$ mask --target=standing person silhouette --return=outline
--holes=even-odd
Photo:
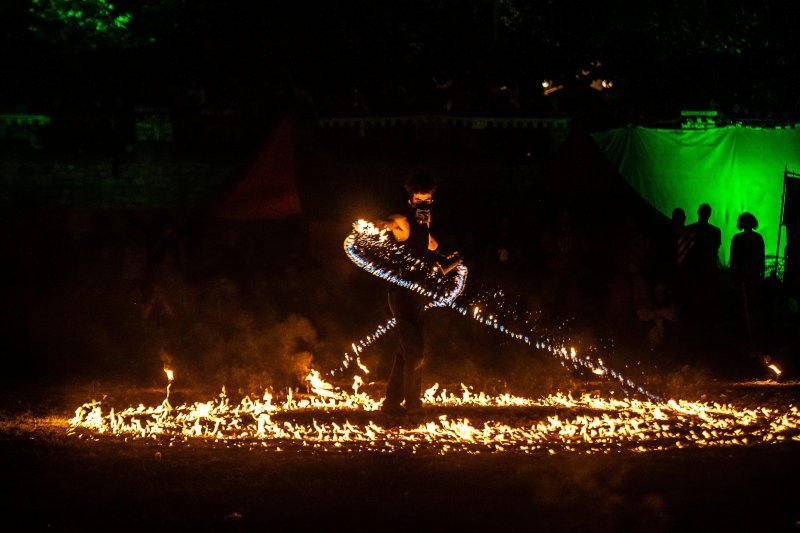
[[[682,268],[685,264],[688,251],[693,244],[693,235],[685,225],[686,215],[682,208],[675,208],[672,213],[670,230],[672,262],[672,268]]]
[[[575,223],[572,210],[564,208],[559,211],[552,227],[541,234],[540,248],[544,261],[545,272],[543,278],[542,293],[544,302],[551,312],[570,314],[579,312],[582,308],[583,298],[581,283],[586,267],[587,241]]]
[[[406,289],[392,285],[388,294],[388,301],[392,314],[396,320],[400,343],[387,384],[386,395],[382,405],[382,412],[392,415],[414,414],[422,411],[421,394],[422,372],[424,360],[424,311],[427,303],[424,298]],[[431,176],[418,172],[407,179],[404,186],[408,196],[405,213],[390,215],[387,220],[378,222],[379,227],[390,229],[395,241],[419,254],[437,250],[440,246],[431,233],[431,211],[433,196],[437,189],[437,183]]]
[[[734,236],[731,241],[730,254],[730,270],[739,299],[741,316],[744,323],[747,339],[748,349],[752,350],[757,347],[761,329],[763,288],[762,283],[764,278],[765,262],[765,248],[762,236],[754,231],[758,226],[758,222],[755,216],[745,211],[738,218],[736,227],[742,231]]]
[[[679,316],[684,315],[689,301],[688,292],[687,256],[694,243],[694,234],[686,225],[686,215],[684,210],[679,207],[673,210],[669,227],[668,240],[668,249],[665,259],[668,263],[663,266],[666,278],[676,301]]]
[[[712,211],[710,204],[704,203],[698,207],[698,221],[688,226],[689,237],[691,245],[686,254],[686,260],[688,299],[688,315],[696,328],[697,338],[709,343],[714,340],[712,332],[718,312],[717,308],[719,277],[719,260],[718,255],[721,242],[721,230],[709,222]]]

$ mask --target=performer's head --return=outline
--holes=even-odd
[[[423,173],[414,173],[405,182],[404,186],[408,196],[408,201],[411,206],[417,206],[423,204],[430,204],[433,200],[433,195],[436,191],[438,186],[434,178],[427,174]]]

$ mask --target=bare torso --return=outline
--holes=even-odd
[[[404,242],[409,238],[410,232],[410,224],[406,216],[398,214],[394,214],[389,216],[387,220],[381,221],[379,225],[392,231],[394,237],[397,242]],[[436,250],[438,247],[438,243],[434,237],[429,234],[428,250]]]

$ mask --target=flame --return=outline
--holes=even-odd
[[[324,451],[367,451],[385,453],[406,450],[414,452],[429,450],[439,453],[558,453],[610,453],[614,451],[642,452],[690,447],[739,446],[800,441],[800,410],[793,406],[783,411],[762,406],[742,407],[726,404],[672,400],[661,402],[628,398],[604,398],[597,395],[556,393],[537,399],[506,394],[490,395],[461,384],[459,393],[446,391],[436,383],[424,392],[423,401],[428,408],[471,407],[473,415],[484,419],[478,422],[441,413],[422,423],[385,427],[371,420],[319,422],[316,418],[341,412],[353,417],[376,410],[381,404],[360,390],[363,382],[359,375],[354,378],[351,394],[322,379],[318,371],[312,369],[306,378],[310,391],[308,398],[295,398],[290,388],[281,402],[275,403],[272,393],[265,392],[260,399],[245,395],[238,404],[231,403],[224,388],[216,399],[171,407],[166,402],[154,407],[104,408],[101,402],[93,401],[78,408],[70,422],[70,434],[98,438],[102,435],[117,435],[128,438],[161,439],[190,444],[196,439],[209,439],[235,446],[262,447],[278,450],[293,446]],[[493,419],[480,409],[487,408],[523,409],[514,413],[515,424]],[[295,419],[302,412],[316,413],[310,423],[305,418]]]
[[[352,386],[354,393],[354,395],[358,395],[358,391],[359,389],[364,383],[360,376],[356,375],[355,377],[354,375],[353,386]]]
[[[355,264],[380,278],[415,292],[431,300],[434,306],[451,306],[464,289],[468,270],[462,262],[454,267],[454,275],[444,278],[428,264],[427,268],[418,268],[424,261],[416,257],[402,246],[389,240],[389,229],[380,228],[368,221],[360,219],[353,224],[353,230],[344,241],[344,249],[346,254]],[[397,271],[405,269],[409,271],[414,269],[424,273],[425,279],[434,286],[445,282],[444,295],[426,288],[418,282],[413,282],[403,278]],[[381,264],[375,264],[369,257]]]
[[[165,367],[164,370],[165,373],[169,382],[171,383],[174,379],[174,374],[173,370],[170,369]]]
[[[775,376],[780,376],[782,373],[781,369],[774,364],[771,364],[767,366],[777,375]]]
[[[314,393],[319,396],[331,398],[335,398],[336,394],[332,392],[333,386],[322,379],[319,372],[316,370],[311,370],[305,379]]]

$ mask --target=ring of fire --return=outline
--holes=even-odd
[[[505,394],[487,395],[462,384],[458,395],[434,385],[424,393],[425,416],[418,420],[383,420],[377,411],[382,403],[361,390],[369,370],[360,362],[360,353],[394,326],[393,320],[379,326],[375,332],[352,344],[353,354],[346,354],[342,366],[330,375],[356,364],[351,393],[326,381],[314,369],[305,377],[309,393],[299,396],[290,389],[278,397],[267,391],[261,397],[246,396],[234,404],[225,392],[208,401],[172,406],[169,398],[174,375],[172,369],[165,369],[168,379],[165,401],[154,407],[105,408],[98,400],[79,406],[69,424],[68,434],[95,439],[120,437],[174,444],[214,443],[280,450],[288,449],[348,452],[517,453],[608,453],[616,451],[642,452],[692,447],[741,446],[800,441],[800,411],[793,405],[784,409],[665,399],[650,393],[597,360],[577,355],[577,350],[554,338],[537,339],[508,329],[497,316],[484,317],[475,301],[468,308],[455,302],[465,286],[466,268],[456,272],[448,289],[437,291],[397,278],[391,270],[362,259],[364,247],[387,247],[381,231],[360,220],[344,245],[349,257],[373,274],[430,297],[432,306],[447,307],[534,348],[556,355],[561,363],[617,382],[645,398],[607,398],[585,394],[577,397],[559,393],[536,399]],[[398,260],[410,260],[394,249],[386,248]]]

